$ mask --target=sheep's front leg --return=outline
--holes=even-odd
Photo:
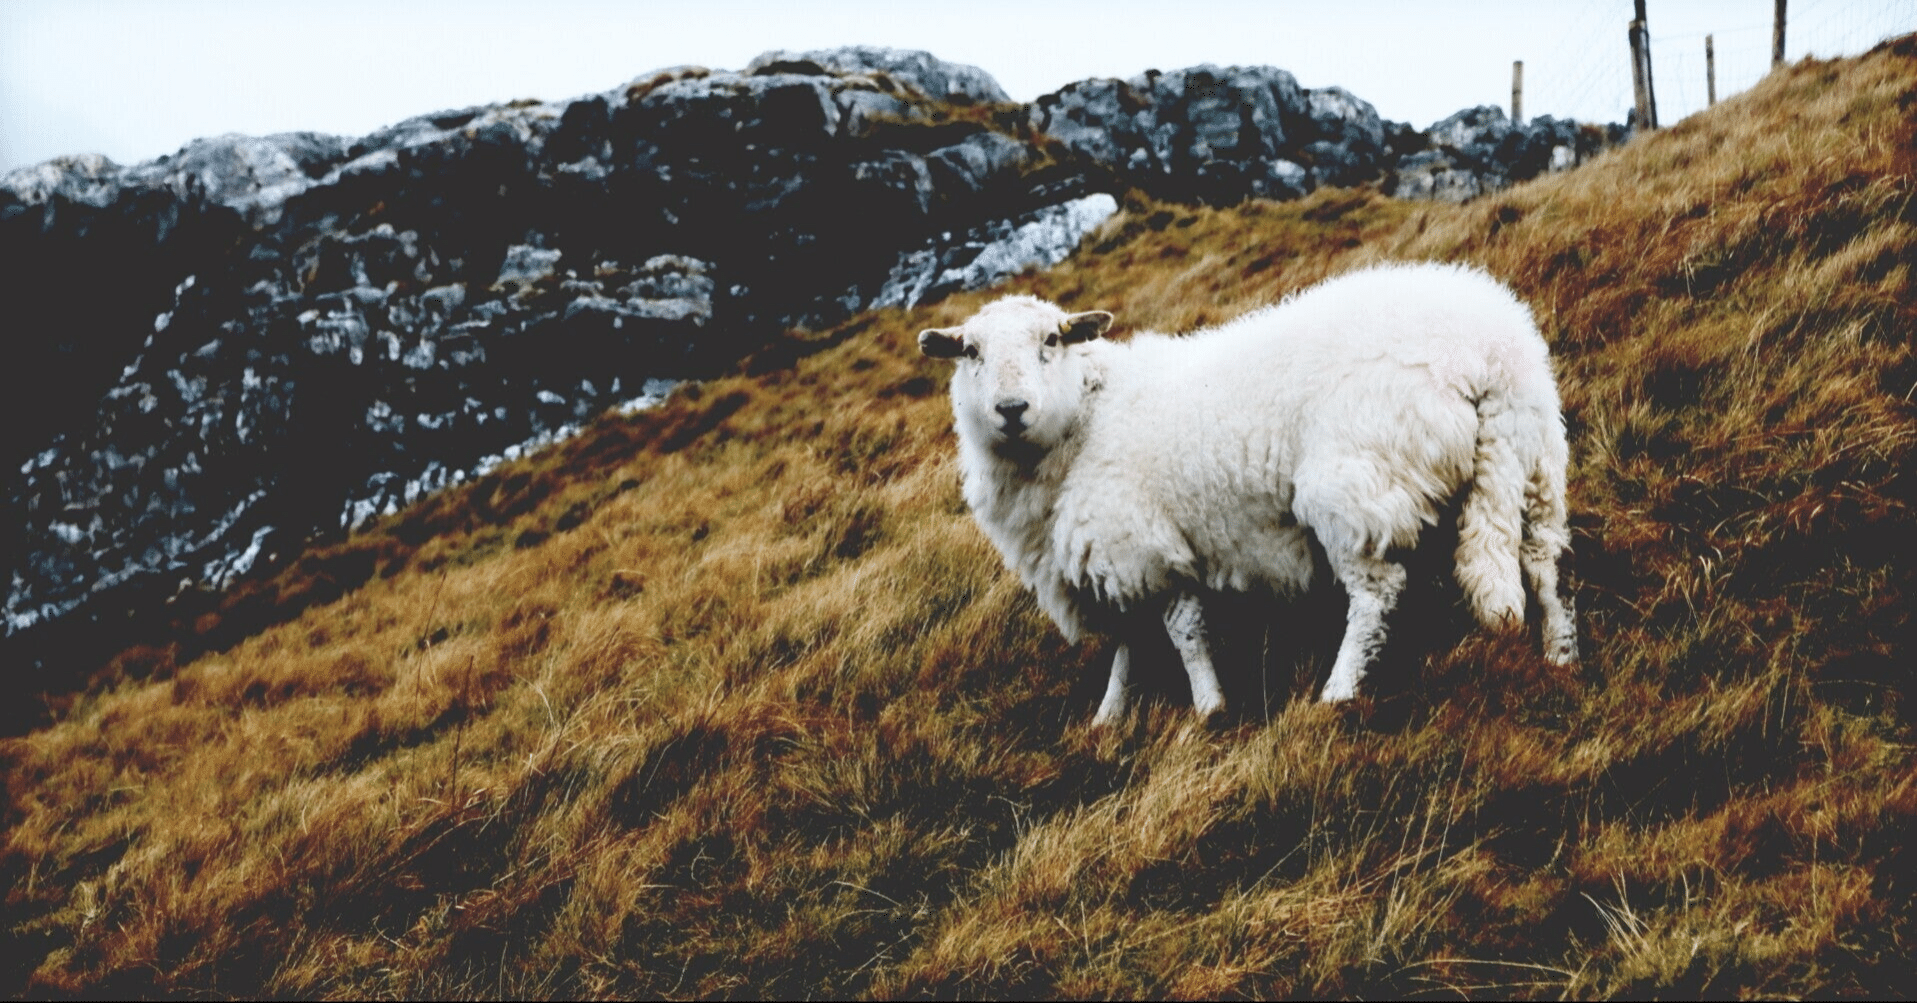
[[[1187,671],[1195,710],[1202,719],[1209,720],[1225,711],[1225,700],[1210,658],[1201,605],[1197,595],[1181,591],[1169,602],[1164,614],[1165,627]]]
[[[1114,656],[1106,692],[1092,721],[1093,727],[1106,727],[1116,724],[1126,711],[1130,670],[1130,644],[1120,643]]]
[[[1329,555],[1334,571],[1347,591],[1349,598],[1346,631],[1329,678],[1321,694],[1321,701],[1327,703],[1339,702],[1355,697],[1361,679],[1384,645],[1386,630],[1385,620],[1394,608],[1408,576],[1402,565],[1361,555]]]

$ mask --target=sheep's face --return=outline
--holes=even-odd
[[[919,335],[920,350],[929,357],[954,359],[957,364],[952,383],[953,404],[961,435],[1009,458],[1049,450],[1066,435],[1077,415],[1085,384],[1081,352],[1074,347],[1106,333],[1114,317],[1104,310],[1070,314],[1050,303],[1026,295],[996,300],[958,327],[926,330]]]

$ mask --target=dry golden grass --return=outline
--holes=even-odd
[[[1249,600],[1220,645],[1240,719],[1217,735],[1194,727],[1175,684],[1111,735],[1086,728],[1107,653],[1101,641],[1067,647],[1000,567],[959,501],[941,369],[913,351],[916,330],[959,321],[994,292],[854,319],[790,365],[764,361],[435,500],[295,566],[264,591],[285,615],[221,651],[197,644],[130,653],[51,726],[5,743],[5,987],[26,995],[569,996],[1065,996],[1136,995],[1724,996],[1906,992],[1913,967],[1910,710],[1913,501],[1917,39],[1854,60],[1796,65],[1741,97],[1580,169],[1462,207],[1397,203],[1358,191],[1212,211],[1133,203],[1094,245],[1061,267],[1008,284],[1141,327],[1176,329],[1222,320],[1361,262],[1405,257],[1476,261],[1521,290],[1559,354],[1573,450],[1572,495],[1586,662],[1574,673],[1546,668],[1533,643],[1474,632],[1442,583],[1409,597],[1402,642],[1354,709],[1326,710],[1308,699],[1338,638],[1336,590],[1287,609]],[[311,604],[315,580],[345,589],[335,602]]]

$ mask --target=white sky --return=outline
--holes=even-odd
[[[1501,0],[1450,4],[1347,0],[1268,0],[1264,2],[911,0],[672,0],[665,2],[482,0],[0,0],[0,172],[65,154],[97,151],[126,164],[172,152],[196,136],[312,130],[354,137],[415,114],[517,98],[562,99],[610,89],[655,69],[683,63],[736,70],[761,51],[869,44],[921,49],[987,70],[1016,100],[1028,100],[1074,80],[1199,64],[1269,64],[1291,70],[1305,87],[1343,86],[1390,117],[1423,127],[1465,106],[1510,103],[1511,61],[1525,60],[1525,112],[1620,122],[1631,100],[1626,36],[1631,0]],[[1719,97],[1749,86],[1768,66],[1772,0],[1648,0],[1660,117],[1666,124],[1704,105],[1703,34],[1715,32]],[[1917,0],[1790,0],[1789,56],[1855,54],[1887,36],[1917,29]]]

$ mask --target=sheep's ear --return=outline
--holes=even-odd
[[[929,357],[946,359],[958,357],[963,351],[964,345],[962,337],[953,329],[925,329],[919,335],[919,346],[922,354]]]
[[[1086,341],[1096,338],[1105,333],[1111,328],[1114,318],[1111,313],[1104,311],[1090,311],[1069,315],[1060,322],[1059,328],[1062,341],[1067,345]]]

